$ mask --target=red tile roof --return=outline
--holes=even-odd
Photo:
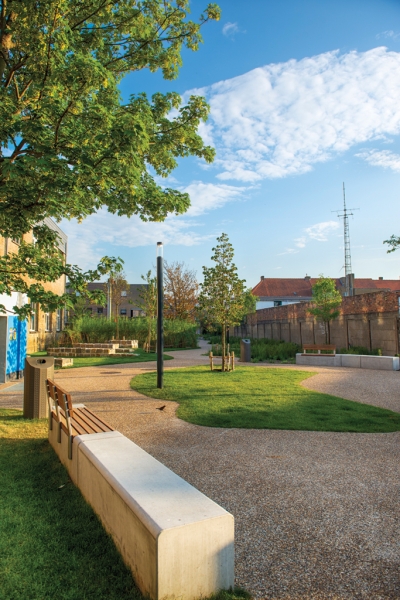
[[[253,288],[252,293],[259,297],[280,298],[278,297],[311,298],[312,294],[312,286],[316,283],[317,278],[306,279],[302,278],[297,279],[293,278],[264,278]],[[373,280],[372,278],[354,279],[354,288],[357,290],[383,290],[400,291],[400,280]],[[340,279],[336,279],[336,286],[339,290],[343,290],[345,285],[344,277]]]

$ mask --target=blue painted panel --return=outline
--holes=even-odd
[[[7,325],[7,350],[6,375],[8,375],[23,370],[25,362],[27,341],[27,325],[26,321],[20,321],[16,316],[9,316]]]

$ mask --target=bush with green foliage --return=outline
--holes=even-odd
[[[81,342],[94,343],[104,343],[116,337],[116,323],[106,318],[95,318],[88,316],[83,316],[75,320],[71,328],[66,331],[69,343]],[[196,325],[189,322],[175,319],[177,320],[164,320],[164,346],[172,348],[197,348],[197,340]],[[133,319],[119,318],[119,334],[121,338],[138,340],[140,348],[146,342],[148,333],[148,318],[144,317],[131,318]],[[154,326],[156,321],[153,318]]]
[[[287,361],[294,361],[297,352],[301,352],[300,346],[294,343],[289,342],[285,342],[281,340],[273,340],[266,338],[259,339],[257,338],[250,338],[251,342],[251,356],[252,362],[257,362],[270,360]],[[209,336],[209,340],[212,345],[212,351],[215,356],[221,356],[222,350],[219,336]],[[230,351],[234,351],[236,356],[240,356],[240,342],[242,338],[238,337],[230,337]]]
[[[355,346],[353,347],[348,348],[350,349],[342,348],[340,349],[338,353],[341,354],[365,355],[370,355],[379,356],[383,355],[381,349],[375,349],[369,350],[365,347],[361,346]]]

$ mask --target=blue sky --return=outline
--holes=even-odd
[[[211,106],[210,120],[201,128],[202,136],[218,150],[213,166],[193,158],[182,160],[170,178],[160,183],[190,192],[193,205],[185,215],[154,224],[100,212],[79,225],[74,221],[61,224],[69,237],[69,260],[89,269],[105,254],[123,257],[128,280],[133,284],[155,264],[155,242],[164,241],[167,261],[183,261],[201,277],[203,264],[208,266],[217,235],[226,231],[233,245],[240,276],[253,288],[262,276],[269,277],[340,276],[344,274],[343,225],[333,211],[343,206],[342,185],[345,181],[347,205],[358,209],[350,220],[352,267],[356,277],[380,277],[396,279],[400,278],[400,251],[388,255],[382,242],[393,234],[400,235],[400,3],[396,0],[306,0],[247,0],[221,0],[222,20],[203,27],[204,43],[196,54],[185,50],[179,79],[165,82],[160,74],[142,72],[128,76],[120,86],[124,98],[136,92],[177,91],[186,99],[193,92],[206,96]],[[192,17],[197,17],[207,3],[197,0],[192,1]]]

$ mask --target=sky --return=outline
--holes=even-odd
[[[212,250],[220,233],[227,233],[233,246],[239,274],[251,288],[263,277],[344,276],[343,223],[335,211],[343,209],[343,182],[345,186],[347,208],[354,214],[349,218],[352,267],[356,277],[400,279],[400,251],[389,254],[383,241],[400,231],[400,0],[247,0],[221,0],[222,20],[205,24],[202,31],[204,42],[198,52],[183,51],[183,65],[177,80],[164,81],[161,74],[144,71],[128,75],[120,86],[125,101],[131,94],[178,91],[186,101],[192,93],[205,96],[211,107],[210,118],[199,129],[204,140],[216,148],[216,158],[212,166],[196,158],[184,158],[169,178],[158,183],[189,192],[192,204],[186,215],[168,217],[164,223],[142,223],[139,218],[118,217],[103,210],[80,223],[63,221],[61,225],[69,237],[68,260],[86,269],[94,267],[103,255],[122,257],[128,282],[135,283],[156,263],[156,242],[162,241],[167,262],[181,261],[202,280],[202,266],[211,266]],[[201,0],[192,0],[192,18],[198,17],[207,4]]]

